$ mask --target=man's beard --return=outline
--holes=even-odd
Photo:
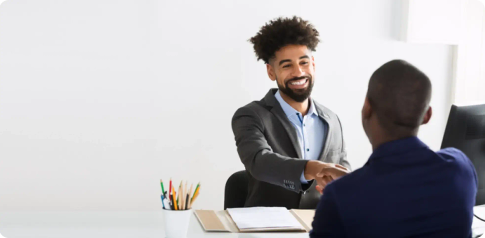
[[[311,76],[305,76],[301,77],[297,77],[287,81],[285,84],[285,87],[284,87],[278,83],[277,83],[279,90],[292,99],[297,102],[302,102],[306,100],[310,95],[312,91],[313,85],[313,81]],[[289,84],[293,81],[297,80],[301,80],[302,79],[308,79],[308,85],[306,88],[302,89],[293,89],[289,88]]]

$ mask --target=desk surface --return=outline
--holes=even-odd
[[[102,238],[110,237],[125,238],[164,238],[163,223],[163,216],[161,212],[2,212],[0,215],[0,233],[7,238]],[[208,233],[203,230],[194,214],[190,221],[190,225],[188,233],[189,238],[207,237],[250,238],[274,238],[278,237],[283,238],[293,238],[308,237],[308,233],[213,233]],[[485,227],[485,223],[481,222],[475,218],[473,226],[475,229]],[[481,212],[476,215],[485,214],[485,212]]]
[[[161,238],[165,237],[163,227],[163,214],[160,212],[2,212],[0,215],[0,233],[7,238],[102,238],[110,237],[123,238]],[[205,232],[193,214],[190,222],[188,234],[188,238],[209,237],[225,237],[258,238],[270,237],[293,238],[308,237],[308,233],[246,233],[242,234]]]

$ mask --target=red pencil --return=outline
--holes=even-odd
[[[169,190],[169,194],[172,194],[172,180],[170,177]]]

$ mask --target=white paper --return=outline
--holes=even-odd
[[[231,217],[239,229],[247,229],[270,228],[299,228],[304,229],[301,225],[293,215],[286,208],[282,207],[252,207],[250,208],[237,208],[227,209]]]

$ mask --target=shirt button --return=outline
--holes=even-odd
[[[309,148],[307,148],[307,153],[309,150]]]
[[[306,126],[306,124],[302,124],[305,126]]]

